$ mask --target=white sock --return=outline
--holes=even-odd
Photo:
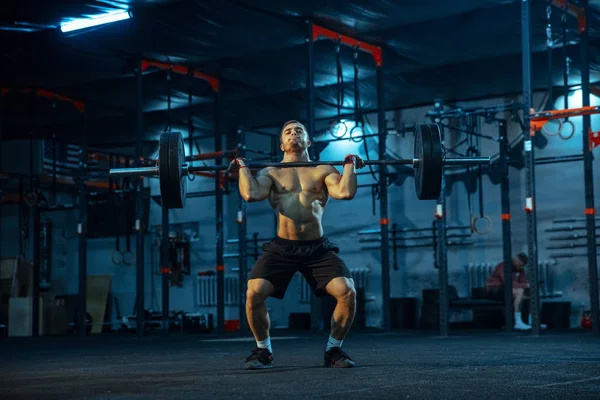
[[[270,336],[265,339],[265,340],[256,342],[258,348],[264,348],[268,350],[268,351],[272,353],[272,348],[270,338]]]
[[[515,320],[515,324],[523,323],[522,316],[521,312],[515,312],[514,315]]]
[[[326,351],[329,351],[331,348],[336,347],[340,347],[342,346],[343,340],[338,340],[330,336],[329,337],[325,352]]]

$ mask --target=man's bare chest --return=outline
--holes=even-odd
[[[320,193],[324,192],[324,181],[325,177],[323,173],[315,168],[282,168],[271,173],[271,177],[274,183],[275,192],[279,194],[292,193]]]

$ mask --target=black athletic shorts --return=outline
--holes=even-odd
[[[353,278],[350,271],[341,258],[337,254],[340,249],[324,237],[313,240],[288,240],[277,237],[262,246],[264,252],[256,262],[250,274],[249,279],[261,278],[270,282],[275,288],[275,293],[271,296],[282,300],[287,288],[294,274],[299,271],[304,277],[315,294],[319,297],[327,296],[326,287],[331,280],[337,277]]]

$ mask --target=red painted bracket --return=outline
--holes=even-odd
[[[0,91],[1,95],[3,96],[10,92],[18,92],[28,94],[34,94],[40,97],[67,102],[72,104],[79,112],[83,112],[85,109],[85,104],[83,101],[74,99],[45,89],[33,89],[27,88],[23,89],[9,88],[1,88]]]
[[[583,8],[572,3],[568,0],[552,0],[551,4],[558,8],[562,9],[567,11],[570,15],[575,16],[578,22],[578,28],[579,32],[583,32],[586,28],[587,22],[585,15],[585,11]]]
[[[312,33],[312,40],[315,41],[321,37],[325,37],[335,41],[339,40],[341,43],[351,47],[358,47],[359,49],[371,54],[375,62],[378,67],[382,66],[382,52],[381,47],[362,42],[354,38],[344,35],[338,33],[323,27],[313,24]]]
[[[593,132],[590,128],[589,135],[590,152],[591,151],[595,149],[595,148],[600,146],[600,131]]]
[[[164,63],[155,61],[147,60],[142,60],[142,71],[146,71],[151,66],[156,68],[170,70],[177,74],[187,75],[191,74],[194,78],[206,80],[210,85],[214,92],[219,92],[219,80],[216,78],[209,75],[192,69],[187,67],[170,63]]]
[[[549,120],[571,117],[595,114],[600,113],[600,106],[588,106],[579,108],[556,110],[552,110],[537,112],[530,112],[530,130],[532,135],[543,127]]]

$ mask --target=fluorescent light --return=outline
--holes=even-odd
[[[80,18],[71,20],[67,22],[61,23],[60,28],[62,32],[68,32],[72,31],[91,27],[110,23],[119,21],[129,19],[130,17],[129,11],[125,10],[118,10],[120,11],[111,12],[103,14],[95,15],[91,16],[87,18]]]

